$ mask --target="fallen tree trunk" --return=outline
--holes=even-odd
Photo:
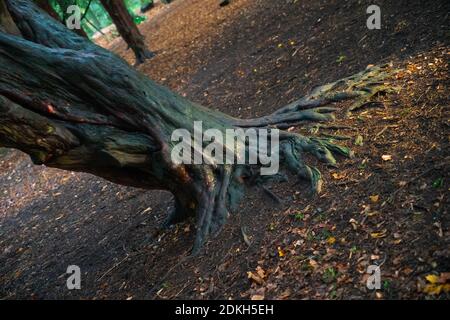
[[[333,102],[353,99],[358,107],[377,93],[389,91],[383,82],[387,75],[385,68],[373,67],[353,76],[316,88],[313,92],[267,116],[255,119],[237,119],[220,112],[211,110],[192,102],[157,84],[132,68],[121,58],[73,33],[35,8],[31,2],[23,0],[7,0],[8,9],[24,39],[1,31],[0,34],[0,146],[16,148],[28,153],[35,163],[68,170],[88,172],[120,184],[149,189],[169,190],[175,196],[175,209],[167,220],[167,224],[172,224],[194,215],[197,222],[197,230],[194,253],[201,247],[208,235],[217,233],[228,217],[230,210],[239,201],[248,182],[262,181],[258,171],[262,165],[208,163],[204,164],[179,164],[174,162],[171,156],[174,146],[171,136],[174,130],[181,128],[192,134],[195,121],[202,121],[204,129],[213,128],[221,131],[252,127],[269,129],[304,122],[333,120]],[[291,132],[279,131],[279,151],[281,164],[300,177],[310,181],[312,189],[319,192],[321,183],[320,171],[305,164],[304,155],[308,153],[328,163],[335,164],[334,153],[350,156],[350,151],[326,139],[304,136]]]

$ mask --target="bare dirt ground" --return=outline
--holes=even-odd
[[[149,21],[140,26],[150,48],[158,55],[138,68],[153,79],[199,103],[241,117],[257,116],[276,110],[314,87],[360,71],[370,64],[391,63],[400,70],[390,82],[398,91],[381,98],[383,102],[360,110],[347,118],[339,114],[336,123],[347,127],[339,130],[320,129],[319,134],[331,133],[351,137],[341,142],[356,151],[353,159],[340,159],[336,169],[317,164],[326,179],[320,196],[309,195],[306,184],[284,183],[270,187],[284,202],[279,206],[259,190],[251,190],[219,236],[209,241],[199,256],[188,258],[195,232],[192,220],[162,232],[159,227],[172,206],[171,194],[119,186],[90,175],[68,172],[32,165],[27,156],[16,151],[0,151],[0,298],[51,299],[59,298],[74,299],[247,299],[251,298],[304,299],[417,298],[448,299],[450,263],[448,196],[449,185],[448,58],[450,53],[448,23],[449,1],[376,1],[382,11],[382,30],[367,30],[366,23],[368,1],[298,1],[232,0],[230,5],[220,8],[215,0],[177,0],[168,6],[149,13]],[[382,288],[374,291],[366,289],[367,267],[373,264],[381,265]],[[66,289],[67,265],[79,265],[82,271],[82,290]],[[133,55],[119,38],[107,45],[133,64]],[[306,134],[318,133],[305,127],[298,130]]]

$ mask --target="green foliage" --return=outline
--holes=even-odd
[[[299,212],[294,215],[294,216],[296,220],[303,220],[305,218],[305,214],[300,212]]]
[[[145,16],[141,16],[137,15],[133,17],[134,23],[139,24],[146,20],[146,17]]]

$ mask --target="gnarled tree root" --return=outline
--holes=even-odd
[[[374,101],[378,94],[392,93],[395,89],[386,82],[394,71],[389,65],[369,67],[365,70],[350,77],[318,87],[313,92],[267,116],[255,119],[233,119],[232,126],[242,128],[276,128],[282,125],[300,124],[330,121],[334,119],[333,111],[339,110],[333,104],[348,100],[352,102],[345,108],[347,113],[357,110],[365,104]],[[220,167],[218,174],[213,168],[207,168],[204,175],[208,177],[208,182],[201,195],[200,206],[197,211],[197,233],[193,253],[197,253],[209,234],[215,234],[223,225],[229,215],[228,206],[237,202],[242,195],[245,183],[250,184],[256,180],[260,182],[270,178],[258,176],[258,172],[248,166],[227,166],[225,171],[225,167]],[[336,165],[336,155],[347,157],[352,157],[353,153],[349,148],[340,145],[335,142],[349,137],[332,136],[324,137],[307,137],[294,132],[279,131],[280,144],[279,148],[281,165],[300,179],[310,182],[311,190],[315,193],[320,193],[322,185],[321,172],[316,168],[307,164],[305,160],[305,155],[310,154],[322,162],[332,166]],[[237,167],[239,171],[233,173]]]

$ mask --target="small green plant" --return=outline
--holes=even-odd
[[[333,267],[326,268],[322,276],[322,280],[326,283],[330,283],[334,281],[336,279],[337,275],[337,273]]]
[[[437,179],[432,183],[433,188],[441,188],[443,185],[443,178],[441,177]]]
[[[383,284],[382,286],[384,291],[389,291],[391,287],[391,283],[390,280],[385,280],[384,279]]]
[[[297,212],[294,216],[295,219],[298,220],[303,220],[305,218],[305,214],[300,212]]]
[[[339,55],[336,61],[338,63],[342,63],[345,59],[346,61],[346,56],[341,54],[342,55]]]

